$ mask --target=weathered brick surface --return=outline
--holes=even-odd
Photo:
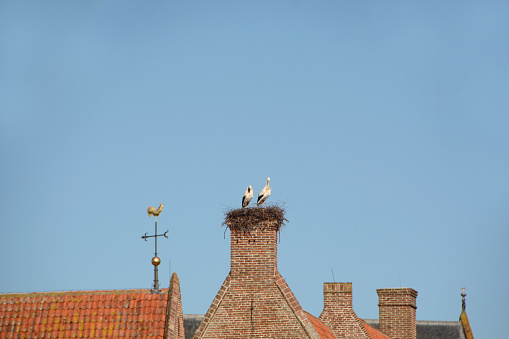
[[[233,229],[231,231],[231,271],[209,309],[193,338],[197,339],[208,338],[320,338],[318,334],[306,315],[288,286],[277,270],[277,228],[275,222],[262,221],[248,233]]]
[[[418,292],[411,288],[389,288],[387,289],[378,289],[377,293],[379,297],[379,327],[381,331],[394,339],[416,339],[417,334],[416,333],[416,300]]]
[[[202,338],[205,331],[208,327],[209,323],[214,316],[223,299],[230,287],[231,275],[229,274],[225,280],[223,284],[208,310],[199,326],[194,335],[193,338]]]
[[[168,294],[168,301],[166,321],[166,328],[164,337],[168,339],[185,339],[185,335],[183,318],[183,314],[181,298],[179,279],[176,273],[173,273],[170,282],[170,286]]]
[[[293,293],[284,279],[277,270],[276,275],[275,281],[278,288],[280,292],[283,296],[295,316],[304,328],[308,337],[313,338],[320,338],[321,336],[317,333],[316,329],[309,318],[308,314],[301,307]]]
[[[336,337],[336,338],[355,339],[363,339],[370,338],[364,326],[357,316],[353,309],[352,302],[352,283],[324,283],[324,309],[319,319],[331,329]]]

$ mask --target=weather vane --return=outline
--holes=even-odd
[[[161,204],[157,210],[152,206],[148,207],[147,212],[150,218],[153,214],[155,218],[155,231],[154,235],[147,235],[146,232],[144,236],[140,237],[146,241],[148,238],[155,237],[155,255],[151,261],[154,268],[154,284],[150,294],[159,294],[160,292],[159,288],[158,271],[158,266],[162,260],[158,257],[157,248],[157,237],[163,236],[168,239],[167,232],[168,234],[168,230],[162,234],[157,234],[157,218],[162,211],[163,207],[163,204]]]
[[[466,292],[465,293],[466,288],[464,286],[462,289],[461,287],[462,293],[461,292],[462,300],[462,309],[465,310],[466,308],[466,300],[465,302]]]

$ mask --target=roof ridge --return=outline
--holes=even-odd
[[[0,297],[5,296],[27,296],[39,294],[40,295],[66,294],[75,293],[79,293],[83,294],[90,293],[98,293],[113,294],[116,292],[150,292],[152,289],[144,288],[134,288],[132,289],[122,289],[106,290],[108,289],[100,290],[66,290],[46,291],[24,292],[0,292]],[[161,291],[168,291],[170,288],[162,288]]]

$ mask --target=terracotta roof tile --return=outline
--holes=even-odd
[[[151,294],[149,289],[141,290],[89,291],[7,294],[0,294],[0,338],[13,338],[28,336],[32,337],[59,338],[140,337],[163,338],[168,297],[168,290],[163,290],[162,294]]]
[[[322,339],[334,339],[336,338],[331,330],[324,324],[318,319],[309,313],[305,311],[304,311],[312,324]]]
[[[392,339],[373,327],[366,323],[364,320],[360,319],[366,331],[369,335],[371,339]]]

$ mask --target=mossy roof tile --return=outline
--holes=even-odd
[[[163,338],[165,322],[166,310],[168,303],[168,289],[163,290],[161,294],[150,294],[150,290],[145,289],[137,290],[89,291],[54,292],[32,293],[0,294],[0,338],[9,338],[12,333],[30,333],[30,337],[57,338],[61,337],[70,338],[82,338],[87,337],[96,338],[106,336],[138,337],[142,332],[145,337],[158,338]]]

